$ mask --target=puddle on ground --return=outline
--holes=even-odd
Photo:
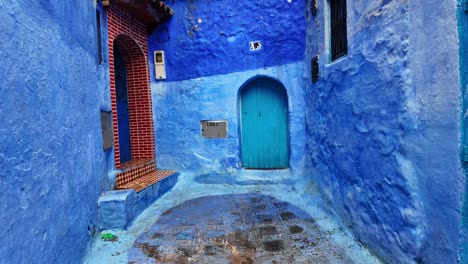
[[[276,240],[272,241],[267,241],[263,243],[265,250],[271,252],[276,252],[281,251],[284,249],[283,242],[282,240]]]
[[[304,229],[302,227],[295,225],[293,226],[289,226],[289,232],[292,234],[296,234],[301,233]]]

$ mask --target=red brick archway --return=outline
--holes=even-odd
[[[140,159],[154,159],[155,155],[154,138],[154,134],[149,73],[147,54],[148,54],[146,26],[136,20],[134,20],[126,13],[116,6],[112,6],[107,10],[109,43],[110,91],[113,117],[113,121],[115,152],[115,162],[117,168],[121,168],[119,143],[115,79],[113,50],[115,45],[123,55],[127,71],[128,106],[129,112],[130,140],[132,161]]]

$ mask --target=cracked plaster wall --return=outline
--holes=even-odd
[[[166,23],[158,27],[150,37],[149,43],[151,70],[152,76],[154,76],[153,51],[157,49],[165,50],[167,77],[167,81],[174,81],[183,80],[275,66],[303,60],[305,45],[305,0],[287,0],[275,1],[271,0],[251,1],[243,0],[232,2],[228,2],[220,0],[207,0],[195,1],[185,0],[169,3],[174,10],[174,16]],[[249,50],[249,41],[261,41],[262,49],[254,52]]]
[[[459,113],[458,42],[456,19],[456,1],[427,1],[423,3],[412,1],[347,1],[349,55],[330,63],[327,1],[319,1],[317,16],[308,15],[306,65],[310,65],[311,56],[319,55],[320,81],[313,85],[309,76],[306,89],[308,153],[311,169],[316,180],[335,211],[350,225],[361,240],[386,261],[390,263],[457,263],[458,253],[460,209],[463,181],[460,167],[459,136]]]
[[[0,166],[0,191],[2,199],[0,206],[0,263],[80,263],[97,222],[97,199],[102,190],[110,187],[106,176],[108,164],[112,162],[111,152],[103,153],[99,109],[110,110],[110,105],[108,96],[106,58],[103,66],[97,67],[96,50],[96,11],[91,1],[28,1],[0,1],[0,53],[2,60],[0,64],[0,92],[3,98],[0,114]]]

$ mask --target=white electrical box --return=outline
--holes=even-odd
[[[154,60],[155,70],[156,80],[165,80],[166,78],[165,60],[164,51],[162,50],[156,50],[154,53]]]

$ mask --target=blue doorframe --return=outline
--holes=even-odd
[[[114,46],[114,70],[115,76],[117,112],[118,125],[118,129],[120,157],[120,162],[123,163],[131,160],[131,155],[130,132],[129,121],[128,98],[128,92],[126,71],[126,67],[124,58],[118,48]]]
[[[240,93],[240,110],[241,132],[241,151],[243,167],[251,169],[281,169],[289,167],[288,112],[288,99],[286,91],[282,84],[270,78],[262,77],[248,82],[242,89]]]
[[[460,44],[460,50],[459,54],[460,62],[460,83],[461,87],[467,87],[468,83],[468,0],[459,0],[457,16],[458,20],[458,28]],[[467,118],[468,110],[468,96],[463,88],[461,90],[462,105],[461,118],[461,150],[462,156],[461,158],[464,165],[464,173],[468,178],[468,116]],[[467,198],[468,190],[468,185],[466,185],[463,200],[464,198],[464,205],[462,211],[462,221],[460,251],[461,263],[468,263],[468,196]],[[468,182],[464,184],[468,184]]]

